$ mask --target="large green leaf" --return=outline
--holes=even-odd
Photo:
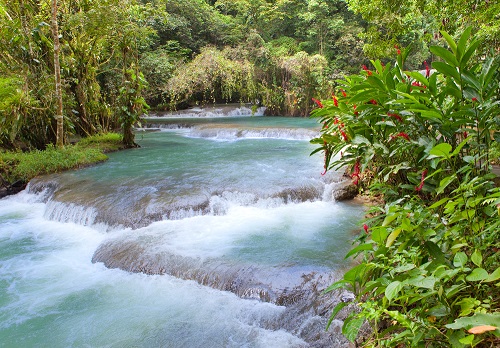
[[[468,258],[466,254],[463,252],[458,252],[455,256],[453,261],[453,265],[456,267],[464,267],[467,262]]]
[[[430,46],[430,51],[436,55],[442,58],[446,63],[455,68],[459,66],[459,63],[457,59],[453,53],[441,47],[437,46]],[[437,63],[433,61],[432,65],[434,68],[434,63]]]
[[[430,154],[429,159],[437,157],[442,158],[450,158],[450,154],[452,150],[452,146],[450,144],[446,143],[440,143],[435,146],[430,150]]]
[[[388,300],[390,301],[397,296],[397,295],[401,290],[403,287],[403,283],[402,283],[399,281],[394,281],[386,287],[385,291],[385,295]]]
[[[497,280],[500,279],[500,267],[498,267],[493,273],[489,275],[485,282],[492,282]]]
[[[500,313],[477,313],[470,317],[463,317],[455,320],[454,323],[445,325],[448,328],[457,330],[460,329],[469,329],[476,326],[483,325],[490,325],[495,327],[500,328]]]
[[[360,329],[364,322],[364,318],[356,318],[348,320],[345,321],[342,329],[342,333],[350,342],[354,342],[356,339],[358,335]]]
[[[482,268],[475,268],[466,278],[466,280],[473,282],[477,281],[481,281],[486,279],[488,278],[488,274],[487,271]]]
[[[460,75],[457,69],[454,67],[450,65],[443,62],[432,62],[432,67],[444,75],[453,77],[456,81],[460,81]]]

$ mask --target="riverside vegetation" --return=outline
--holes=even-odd
[[[37,150],[29,152],[0,152],[0,187],[6,188],[8,193],[12,193],[18,189],[22,189],[30,180],[39,175],[60,172],[65,170],[78,168],[108,159],[105,153],[118,150],[123,148],[122,137],[120,134],[112,133],[88,137],[81,140],[76,145],[69,145],[59,149],[50,144],[44,151]]]
[[[472,28],[467,28],[456,42],[447,32],[441,32],[449,49],[433,46],[430,51],[439,58],[423,73],[403,69],[408,50],[394,48],[397,58],[394,65],[372,60],[372,67],[338,81],[340,87],[330,101],[317,102],[320,107],[313,113],[324,124],[321,136],[313,141],[325,155],[325,169],[349,167],[355,183],[384,198],[385,205],[373,208],[354,248],[346,255],[360,261],[339,280],[328,288],[327,292],[344,287],[354,292],[359,310],[351,313],[343,324],[343,334],[354,342],[366,320],[372,328],[363,338],[365,346],[463,347],[468,346],[494,347],[500,345],[500,189],[494,185],[489,165],[491,150],[499,139],[500,87],[500,61],[498,56],[476,56],[481,41],[471,35]],[[348,303],[341,303],[333,311],[331,321]]]

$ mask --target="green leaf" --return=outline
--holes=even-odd
[[[483,259],[480,251],[476,249],[472,255],[471,256],[471,260],[476,266],[481,267],[482,261]]]
[[[373,245],[370,243],[366,243],[358,246],[349,251],[346,255],[345,258],[346,259],[349,257],[362,251],[371,250],[373,250]]]
[[[454,323],[445,325],[448,328],[457,330],[460,329],[469,329],[476,326],[483,325],[490,325],[495,327],[500,328],[500,313],[477,313],[470,317],[464,317],[457,319],[455,319]]]
[[[328,321],[326,328],[327,331],[339,311],[349,304],[348,302],[339,302],[335,307],[333,310],[331,315]]]
[[[470,26],[466,28],[462,34],[457,44],[457,55],[459,58],[460,59],[467,48],[467,41],[469,40],[472,30],[472,26],[471,28]]]
[[[457,46],[455,42],[451,36],[445,31],[440,31],[442,35],[445,39],[452,50],[455,54],[457,51]]]
[[[364,318],[355,318],[357,319],[353,319],[347,320],[345,321],[342,329],[342,333],[350,342],[354,342],[356,339],[358,335],[360,329],[364,322]]]
[[[429,159],[436,157],[446,158],[450,158],[450,154],[452,150],[452,146],[450,144],[446,143],[441,143],[431,148],[430,153]]]
[[[473,343],[474,337],[474,335],[472,334],[470,335],[469,335],[463,338],[459,339],[459,342],[463,344],[469,345]]]
[[[497,280],[500,279],[500,267],[498,267],[493,273],[489,275],[485,282],[492,282]]]
[[[386,228],[377,226],[372,229],[372,235],[371,233],[372,239],[373,241],[380,245],[382,245],[384,244],[389,233],[388,232]]]
[[[390,247],[394,242],[402,230],[401,228],[397,228],[388,236],[386,244],[386,247]]]
[[[436,195],[438,195],[442,193],[446,188],[449,184],[456,180],[456,174],[451,175],[441,180],[439,185],[436,191]]]
[[[444,254],[437,244],[431,241],[427,241],[424,245],[427,250],[432,257],[439,262],[439,263],[444,264],[446,263],[446,259]]]
[[[403,284],[399,281],[395,281],[390,284],[389,284],[385,290],[385,294],[386,298],[390,301],[400,292],[403,287]]]
[[[442,199],[437,202],[436,202],[429,207],[430,209],[434,209],[449,201],[450,198],[448,197],[446,197]]]
[[[432,67],[444,75],[452,77],[457,81],[461,80],[460,79],[460,75],[457,69],[454,67],[448,64],[441,62],[432,62]]]
[[[322,292],[327,293],[340,288],[346,288],[346,285],[350,283],[351,282],[343,279],[340,280],[334,283],[328,287]]]
[[[466,280],[474,282],[475,281],[480,281],[484,280],[488,278],[488,274],[487,271],[482,268],[475,268],[466,278]]]
[[[459,62],[453,53],[449,51],[444,48],[437,46],[430,46],[430,51],[436,55],[442,58],[447,63],[442,63],[448,65],[453,68],[455,68],[459,66]],[[436,62],[433,62],[432,64],[433,68]]]
[[[468,258],[466,254],[463,252],[458,252],[455,256],[453,261],[453,265],[456,267],[464,267],[467,262]]]

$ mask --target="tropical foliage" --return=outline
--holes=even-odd
[[[405,60],[410,51],[393,48],[397,58],[394,64],[384,64],[377,60],[357,74],[338,81],[339,87],[332,99],[321,103],[314,116],[319,117],[323,126],[321,137],[313,141],[325,155],[325,169],[348,167],[355,183],[370,189],[372,193],[382,195],[386,204],[373,209],[354,248],[347,254],[360,262],[347,272],[342,279],[331,286],[328,291],[343,287],[355,292],[360,311],[351,313],[344,323],[343,332],[350,340],[354,340],[366,319],[373,331],[364,339],[367,346],[474,346],[482,343],[486,347],[500,344],[500,253],[500,189],[494,185],[489,165],[492,144],[499,139],[500,89],[500,61],[497,57],[485,56],[478,50],[482,41],[467,28],[456,42],[446,31],[441,33],[448,47],[433,46],[429,49],[437,59],[423,72],[405,70]],[[333,312],[332,319],[347,303],[341,303]]]

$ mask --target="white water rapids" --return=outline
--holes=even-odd
[[[257,122],[254,128],[238,123],[220,125],[221,131],[213,136],[199,135],[205,124],[140,135],[137,139],[142,148],[111,154],[108,162],[87,169],[36,179],[23,193],[0,200],[0,347],[342,347],[348,344],[340,333],[341,321],[335,321],[329,332],[325,332],[326,321],[334,305],[340,301],[340,293],[324,295],[320,291],[337,279],[347,264],[344,258],[364,210],[361,206],[331,201],[331,191],[341,176],[321,177],[321,156],[308,157],[313,148],[304,139],[290,139],[290,134],[305,134],[313,130],[289,119],[291,131],[286,135],[259,133],[258,129],[274,127],[263,119],[244,122]],[[256,132],[262,136],[235,139],[221,136],[227,127],[245,132]],[[275,128],[283,129],[283,120],[276,120]],[[211,131],[218,126],[211,121]]]

